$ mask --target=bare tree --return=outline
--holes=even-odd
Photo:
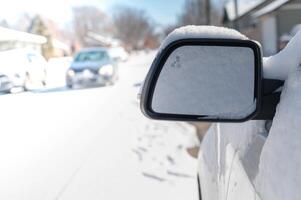
[[[103,33],[109,31],[109,20],[105,13],[98,9],[98,8],[91,6],[84,6],[80,7],[74,7],[73,10],[73,14],[74,20],[73,18],[74,27],[75,33],[76,31],[77,38],[81,44],[85,46],[86,44],[86,40],[85,40],[88,34],[88,32],[92,31],[98,33]]]
[[[46,23],[41,16],[37,15],[32,19],[32,20],[30,25],[28,29],[28,32],[35,34],[37,34],[43,36],[47,38],[47,42],[46,43],[42,45],[42,53],[45,58],[48,59],[54,56],[54,49],[52,41],[52,35],[50,32],[49,28]]]
[[[182,25],[192,25],[190,24],[197,25],[202,25],[206,24],[205,13],[205,2],[202,0],[186,0],[184,5],[184,9],[183,13],[179,16],[179,23]]]
[[[178,21],[179,21],[179,25],[212,25],[210,24],[219,25],[220,23],[220,15],[217,10],[216,5],[215,5],[209,0],[186,0],[184,6],[183,13],[179,16]]]
[[[152,44],[149,46],[155,46],[155,40],[157,40],[157,36],[154,32],[154,25],[145,13],[145,11],[127,7],[120,7],[118,12],[114,15],[114,23],[116,30],[116,37],[120,39],[124,43],[127,48],[132,49],[139,49],[143,48],[147,44]]]

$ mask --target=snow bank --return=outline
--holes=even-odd
[[[287,78],[288,74],[298,68],[301,63],[301,54],[300,56],[301,48],[301,30],[299,30],[299,31],[288,44],[287,47],[277,54],[273,56],[266,58],[263,59],[263,65],[264,77],[266,78],[284,80]]]

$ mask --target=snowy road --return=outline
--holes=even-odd
[[[136,55],[120,66],[120,80],[115,86],[99,88],[76,90],[57,89],[40,92],[32,92],[0,96],[0,125],[0,199],[13,200],[70,199],[104,199],[108,200],[127,199],[135,200],[174,199],[197,200],[196,173],[196,161],[186,154],[185,147],[197,143],[194,133],[194,128],[184,123],[172,122],[152,121],[143,117],[140,112],[136,95],[140,84],[154,55]]]

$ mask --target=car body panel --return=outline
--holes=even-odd
[[[47,62],[42,55],[32,52],[28,52],[26,55],[28,60],[27,71],[29,75],[33,82],[42,82],[46,80],[46,68]]]
[[[228,185],[226,197],[227,200],[240,200],[243,196],[245,200],[258,200],[260,199],[256,193],[255,189],[248,176],[243,165],[242,164],[241,159],[240,161],[239,151],[234,151],[233,147],[229,144],[227,149],[228,156],[232,158],[231,163],[231,167],[229,172]]]
[[[25,49],[16,49],[12,50],[0,52],[0,73],[8,79],[10,83],[10,87],[6,87],[1,89],[1,85],[0,90],[8,91],[15,87],[25,87],[25,83],[28,77],[32,87],[40,86],[40,82],[46,82],[46,73],[47,61],[37,52],[31,50]]]
[[[242,195],[247,200],[258,200],[260,199],[254,186],[254,181],[257,174],[261,150],[264,144],[266,137],[262,135],[265,131],[264,127],[265,121],[250,121],[240,124],[213,124],[211,128],[208,131],[203,141],[201,151],[199,155],[199,164],[198,171],[200,178],[200,183],[203,200],[232,200],[241,199]]]

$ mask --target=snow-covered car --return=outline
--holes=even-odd
[[[301,107],[301,72],[299,68],[301,61],[300,53],[301,31],[297,33],[286,48],[277,55],[267,58],[262,58],[260,45],[234,30],[207,26],[201,27],[188,26],[179,29],[170,34],[161,46],[158,54],[155,59],[145,80],[141,96],[141,109],[146,116],[153,119],[168,120],[209,122],[213,123],[203,139],[198,158],[198,177],[200,200],[275,200],[286,199],[295,200],[300,199],[301,193],[299,188],[301,183],[301,159],[300,155],[301,147],[300,121]]]
[[[116,62],[110,56],[106,48],[87,48],[80,51],[76,54],[74,59],[70,67],[67,71],[66,78],[66,83],[69,88],[71,88],[76,85],[85,86],[94,86],[99,85],[101,86],[114,84],[117,80],[118,76],[118,67]]]
[[[46,85],[46,67],[47,63],[43,56],[37,52],[31,50],[23,49],[16,49],[12,50],[0,52],[0,92],[9,92],[13,89],[17,87],[21,87],[27,90],[35,89]]]

